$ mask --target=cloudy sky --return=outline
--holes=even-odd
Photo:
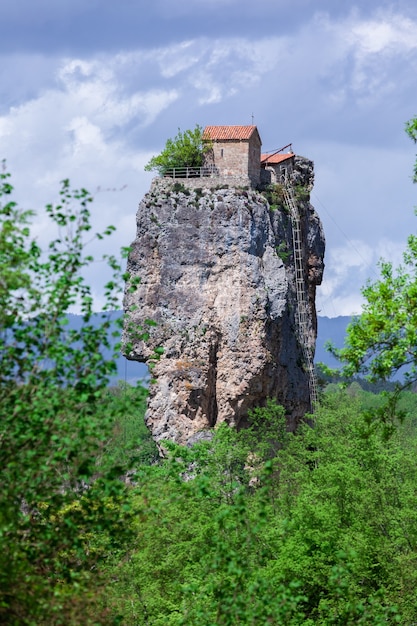
[[[417,5],[415,0],[338,0],[117,0],[0,0],[0,158],[6,158],[16,189],[16,197],[24,207],[38,209],[56,198],[60,179],[70,178],[73,184],[95,192],[94,223],[98,227],[113,223],[118,229],[112,245],[115,253],[134,239],[136,207],[153,177],[142,168],[178,130],[213,124],[250,124],[253,118],[259,129],[265,151],[277,149],[291,142],[295,152],[315,161],[316,182],[311,199],[323,222],[327,241],[325,281],[318,291],[318,314],[332,317],[360,312],[360,286],[377,276],[377,262],[380,256],[398,263],[408,235],[416,229],[414,209],[417,188],[411,180],[416,148],[404,132],[404,123],[417,114]],[[33,232],[40,238],[47,236],[41,211]]]

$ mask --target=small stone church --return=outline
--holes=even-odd
[[[203,141],[211,141],[212,149],[208,164],[215,168],[217,175],[221,177],[227,177],[249,179],[251,185],[255,187],[264,184],[279,182],[282,174],[283,168],[292,167],[294,155],[290,144],[284,148],[290,148],[290,152],[282,154],[282,150],[267,154],[261,154],[261,147],[262,143],[259,132],[255,125],[242,126],[237,124],[230,126],[206,126],[203,132]]]

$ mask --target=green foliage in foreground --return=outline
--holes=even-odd
[[[91,240],[89,205],[93,199],[86,190],[72,190],[67,180],[62,183],[59,204],[46,206],[46,214],[58,232],[45,252],[30,236],[31,212],[19,209],[14,201],[8,172],[0,173],[0,463],[2,480],[0,494],[0,623],[8,625],[106,623],[107,615],[96,610],[103,583],[101,567],[111,554],[124,548],[132,533],[131,523],[133,512],[128,489],[121,477],[137,458],[147,462],[155,455],[139,431],[131,432],[127,441],[121,442],[119,430],[126,432],[128,416],[143,412],[145,392],[141,389],[111,391],[108,387],[110,377],[115,371],[115,359],[106,360],[101,353],[111,347],[114,325],[110,310],[117,308],[119,290],[123,284],[120,268],[114,257],[104,256],[102,260],[111,270],[112,278],[104,286],[105,311],[100,327],[93,324],[93,300],[91,290],[84,278],[84,271],[94,259],[85,253],[85,237]],[[81,330],[67,330],[67,311],[75,303],[81,308],[84,323]],[[115,230],[110,227],[95,236],[101,240]]]
[[[415,401],[407,400],[404,417],[388,438],[369,393],[357,398],[339,390],[327,394],[315,418],[315,428],[305,427],[296,435],[285,432],[283,410],[270,403],[266,410],[259,409],[255,418],[257,425],[251,430],[237,433],[224,425],[216,430],[212,442],[204,442],[190,449],[172,446],[169,458],[158,465],[143,467],[131,492],[137,516],[133,522],[135,537],[127,554],[109,564],[108,606],[128,625],[176,626],[239,625],[380,625],[415,622],[417,618],[415,588],[417,581],[417,503],[415,494],[417,441]]]

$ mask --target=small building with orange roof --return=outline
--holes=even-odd
[[[211,142],[212,146],[211,155],[208,156],[208,161],[214,165],[220,176],[227,176],[249,178],[252,185],[256,186],[260,184],[261,140],[257,127],[253,125],[246,126],[236,125],[230,126],[206,126],[203,132],[203,140]]]
[[[261,155],[260,163],[262,170],[261,176],[263,180],[270,178],[270,183],[277,183],[282,182],[282,179],[286,171],[290,173],[293,167],[294,158],[295,156],[292,150],[291,144],[290,144],[284,148],[290,148],[290,151],[283,154],[281,150],[274,153]]]

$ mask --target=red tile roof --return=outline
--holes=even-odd
[[[258,130],[255,125],[245,126],[233,125],[235,126],[206,126],[203,133],[203,139],[213,140],[249,140],[253,133]]]
[[[262,154],[261,157],[261,164],[267,164],[265,163],[274,164],[278,164],[290,158],[294,157],[294,153],[277,153],[269,155],[267,154]]]

